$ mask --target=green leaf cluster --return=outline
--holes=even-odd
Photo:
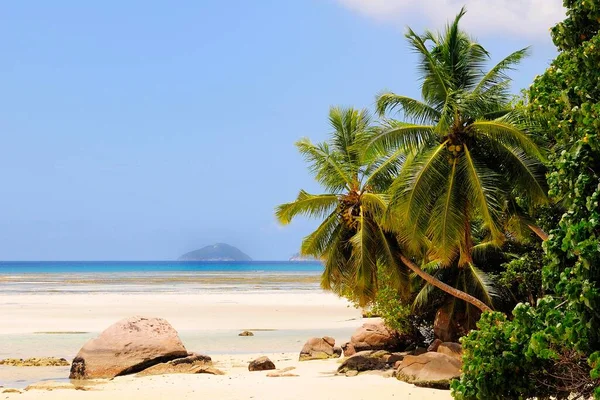
[[[544,122],[546,140],[554,146],[549,156],[547,177],[550,196],[564,207],[564,212],[544,244],[545,256],[542,277],[544,289],[548,296],[539,301],[536,307],[520,305],[513,312],[514,320],[488,316],[480,322],[479,331],[473,332],[462,341],[466,351],[463,377],[452,385],[455,398],[462,399],[505,398],[544,398],[551,395],[558,396],[578,395],[586,398],[592,394],[600,400],[600,138],[600,0],[564,0],[568,13],[567,19],[552,29],[553,40],[561,51],[544,74],[536,78],[530,89],[529,113],[534,118]],[[570,371],[582,371],[577,385],[565,385],[569,377],[560,369],[570,365]]]

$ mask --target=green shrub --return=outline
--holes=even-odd
[[[529,105],[532,117],[545,122],[545,137],[554,147],[550,153],[547,177],[552,198],[563,205],[566,210],[544,244],[545,255],[541,281],[548,296],[539,300],[536,307],[520,305],[513,310],[513,321],[494,314],[484,316],[477,331],[471,333],[462,341],[465,349],[463,375],[452,385],[454,397],[458,399],[485,399],[568,398],[600,398],[600,160],[600,33],[600,0],[564,0],[568,18],[552,29],[553,40],[561,52],[543,76],[537,77],[531,88]]]
[[[413,334],[416,328],[412,322],[412,315],[411,306],[402,302],[401,298],[398,294],[398,291],[389,286],[379,287],[375,300],[371,309],[372,313],[382,318],[386,325],[399,333],[408,335]],[[386,282],[384,279],[379,282]]]

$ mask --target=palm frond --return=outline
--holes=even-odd
[[[392,93],[383,93],[377,97],[377,111],[380,116],[397,108],[399,108],[405,118],[410,120],[416,124],[434,124],[440,117],[440,111],[418,100]]]
[[[359,110],[354,108],[331,107],[329,113],[329,121],[334,130],[331,134],[331,143],[334,150],[345,156],[347,162],[351,165],[356,164],[357,156],[355,152],[354,143],[358,135],[369,127],[371,121],[371,117],[366,109]]]
[[[471,251],[472,257],[476,262],[485,262],[491,254],[497,254],[501,249],[496,242],[492,241],[485,241],[476,245],[472,247]]]
[[[528,155],[523,151],[520,148],[498,142],[489,141],[487,137],[476,139],[474,145],[481,147],[480,152],[484,154],[490,154],[489,161],[494,164],[495,169],[505,176],[505,180],[510,183],[519,196],[529,199],[531,205],[547,204],[547,184],[544,165],[537,159]]]
[[[365,171],[366,179],[363,184],[364,187],[371,186],[377,191],[383,192],[387,190],[395,178],[399,173],[406,159],[405,153],[403,149],[398,149],[388,156],[381,157],[381,156],[376,157],[368,166]]]
[[[500,216],[502,209],[501,199],[499,199],[499,186],[497,174],[474,160],[466,143],[464,146],[464,154],[460,159],[464,166],[465,185],[464,187],[465,193],[472,205],[479,213],[493,240],[500,243],[504,240],[500,225]]]
[[[493,281],[488,277],[486,273],[477,268],[470,262],[467,269],[470,273],[470,283],[469,283],[472,288],[470,290],[471,293],[475,293],[480,298],[487,304],[491,306],[493,305],[493,298],[498,297],[499,293],[494,285]]]
[[[518,148],[526,154],[541,160],[545,158],[538,146],[532,138],[514,122],[509,114],[505,116],[492,121],[480,120],[474,122],[471,126],[476,136],[484,136],[491,141],[497,142],[514,148]]]
[[[319,226],[316,230],[303,239],[301,247],[301,255],[308,256],[312,256],[320,259],[327,251],[332,242],[332,237],[337,230],[340,224],[340,219],[337,211],[333,211]]]
[[[296,200],[292,202],[279,205],[276,209],[276,217],[281,224],[289,224],[296,215],[303,215],[314,218],[325,217],[338,205],[338,196],[335,194],[324,194],[316,195],[310,194],[303,190],[301,190]]]
[[[404,166],[403,170],[390,189],[392,196],[390,208],[401,208],[407,220],[408,224],[422,224],[433,206],[436,196],[444,185],[448,172],[449,167],[447,160],[444,155],[446,150],[446,142],[427,150],[417,156]]]
[[[321,277],[321,288],[332,291],[337,294],[342,295],[345,287],[351,279],[353,273],[348,266],[351,253],[348,245],[345,231],[343,225],[338,224],[335,228],[331,235],[330,243],[323,257],[324,263],[324,270]]]
[[[385,212],[389,203],[390,196],[386,194],[373,193],[369,192],[362,193],[361,199],[364,210],[377,219],[381,218]]]
[[[421,59],[419,65],[419,69],[422,75],[422,95],[426,102],[430,104],[442,104],[446,99],[450,90],[448,86],[448,78],[447,73],[431,53],[424,42],[422,38],[409,28],[406,37],[410,45],[416,53],[420,55]]]
[[[411,282],[409,272],[404,264],[400,263],[398,255],[402,252],[394,235],[388,234],[378,225],[374,231],[378,235],[377,239],[380,244],[378,251],[379,268],[382,268],[386,271],[390,281],[385,283],[397,289],[403,300],[407,300],[411,293]]]
[[[530,54],[530,48],[528,47],[514,52],[502,60],[489,70],[487,74],[480,81],[472,92],[477,93],[488,90],[490,87],[499,83],[510,79],[506,72],[514,70],[514,67]]]
[[[356,233],[350,240],[352,247],[352,254],[350,262],[355,272],[355,278],[353,286],[354,290],[354,294],[357,298],[361,306],[367,304],[374,296],[377,290],[377,268],[378,268],[376,251],[379,245],[374,234],[372,221],[365,214],[361,206],[361,215],[359,218],[359,227]]]
[[[413,152],[420,148],[423,144],[429,142],[434,138],[433,129],[435,127],[428,125],[419,125],[391,120],[387,120],[382,123],[380,128],[367,137],[364,137],[362,145],[367,149],[371,151],[376,151],[380,154],[400,149],[405,153]]]
[[[297,142],[296,145],[299,151],[304,157],[309,164],[311,172],[315,175],[316,180],[328,189],[335,191],[352,188],[353,183],[352,175],[353,171],[339,154],[331,151],[327,143],[313,144],[306,138]]]
[[[457,159],[451,160],[451,167],[445,183],[444,191],[435,203],[428,224],[428,235],[431,239],[435,256],[441,260],[443,264],[448,265],[455,257],[458,251],[461,240],[465,234],[465,225],[464,200],[461,193],[459,181],[460,176],[458,169],[459,164]]]

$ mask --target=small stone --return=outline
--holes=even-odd
[[[276,368],[274,364],[268,357],[264,356],[249,362],[248,369],[250,371],[257,371],[272,370],[276,369]]]
[[[308,339],[301,351],[299,357],[299,361],[317,360],[333,358],[339,358],[342,353],[342,349],[335,346],[335,339],[327,336],[321,338],[315,337]]]
[[[238,336],[248,337],[250,336],[254,336],[253,332],[249,331],[244,331],[240,333],[239,332]]]
[[[356,370],[348,370],[347,372],[346,370],[345,376],[348,377],[353,377],[358,375],[360,373]]]

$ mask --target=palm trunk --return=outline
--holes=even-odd
[[[545,241],[548,239],[549,235],[543,231],[540,227],[537,226],[532,224],[528,224],[527,226],[543,241]]]
[[[492,309],[480,300],[464,292],[454,288],[442,282],[431,275],[424,271],[410,260],[401,254],[400,257],[402,262],[409,268],[428,283],[447,293],[468,303],[478,308],[483,312],[492,311]]]

